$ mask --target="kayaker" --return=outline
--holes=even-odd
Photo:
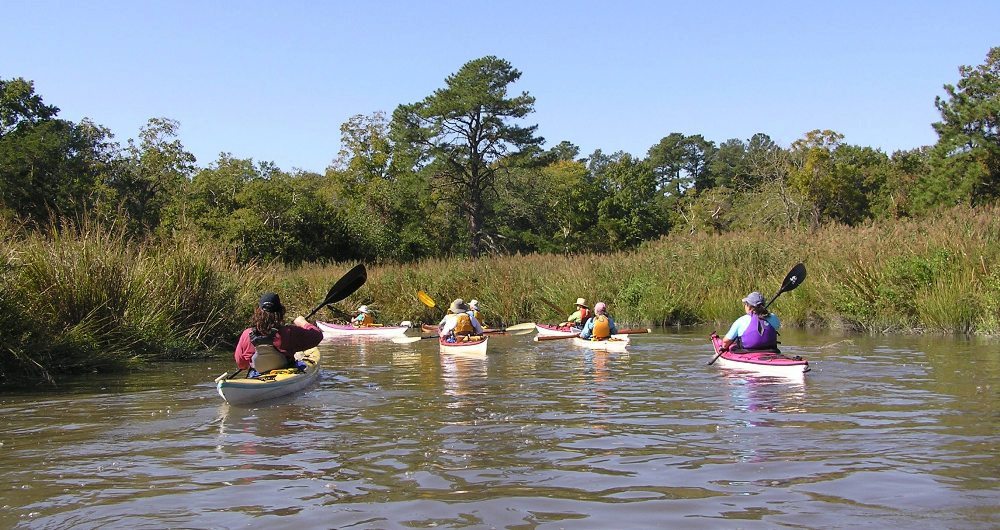
[[[367,305],[361,305],[357,310],[358,314],[352,321],[352,325],[355,327],[370,327],[375,325],[371,312]]]
[[[583,328],[586,324],[589,318],[592,316],[589,308],[586,304],[586,300],[583,298],[578,298],[575,305],[576,311],[570,315],[565,322],[560,323],[559,327],[567,327],[571,326],[579,328]]]
[[[452,342],[457,340],[461,337],[467,337],[471,335],[482,335],[484,331],[481,325],[475,317],[470,314],[469,307],[462,299],[456,299],[451,304],[449,308],[449,314],[445,316],[440,325],[439,332],[439,336],[446,337],[448,341]]]
[[[295,352],[306,350],[319,344],[323,338],[323,332],[300,315],[295,318],[292,324],[284,325],[285,309],[276,293],[268,292],[262,295],[252,317],[251,326],[242,333],[236,346],[234,356],[238,369],[249,369],[248,376],[253,377],[271,370],[292,367],[296,365],[294,357]]]
[[[765,297],[759,292],[753,291],[742,300],[746,314],[736,320],[723,338],[722,351],[735,350],[774,350],[777,346],[778,330],[780,326],[780,321],[777,316],[765,309]]]
[[[481,326],[485,326],[482,321],[481,315],[479,311],[479,303],[477,299],[472,299],[468,304],[470,316],[477,320]]]
[[[603,340],[607,339],[618,332],[614,319],[607,313],[607,305],[603,302],[597,302],[594,308],[594,316],[588,320],[580,334],[580,338],[586,339]]]

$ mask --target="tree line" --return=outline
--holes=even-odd
[[[291,264],[332,261],[410,262],[427,258],[525,253],[585,253],[627,250],[670,233],[724,232],[775,228],[812,230],[829,223],[855,225],[879,219],[921,217],[943,207],[992,203],[1000,193],[1000,47],[990,49],[983,65],[959,67],[959,80],[934,101],[942,119],[932,124],[939,137],[936,144],[887,154],[876,148],[849,144],[841,132],[812,130],[788,146],[777,145],[765,132],[717,142],[698,134],[669,133],[640,157],[625,152],[584,154],[568,140],[549,147],[527,119],[534,109],[535,97],[512,89],[522,74],[506,60],[491,56],[470,60],[425,99],[384,112],[353,116],[341,126],[341,149],[325,172],[285,171],[273,164],[223,154],[203,167],[180,141],[180,123],[168,118],[151,118],[136,138],[121,146],[110,131],[86,118],[77,123],[59,118],[59,107],[45,103],[29,79],[0,77],[0,215],[32,231],[63,217],[110,224],[142,240],[193,237],[221,245],[240,261],[275,260]]]

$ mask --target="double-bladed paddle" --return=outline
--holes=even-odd
[[[793,267],[786,276],[780,288],[764,307],[766,310],[775,300],[781,294],[795,289],[803,282],[806,277],[806,269],[804,263],[800,262]],[[712,365],[724,352],[720,350],[716,355],[707,365]]]

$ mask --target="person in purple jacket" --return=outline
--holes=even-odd
[[[781,324],[777,316],[766,309],[764,296],[760,293],[755,291],[748,295],[742,300],[746,314],[735,321],[723,339],[722,347],[723,351],[730,350],[737,352],[741,350],[771,350],[777,348],[778,330]]]
[[[234,356],[238,369],[250,369],[248,376],[253,377],[271,370],[296,367],[294,353],[314,347],[320,343],[323,338],[323,332],[300,315],[295,318],[292,324],[285,325],[285,309],[276,293],[268,292],[262,295],[252,317],[251,326],[242,333],[236,346]]]

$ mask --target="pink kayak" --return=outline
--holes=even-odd
[[[346,336],[356,336],[383,337],[387,338],[404,335],[408,328],[407,326],[369,326],[357,327],[350,325],[330,323],[321,321],[317,321],[316,325],[323,331],[325,337]]]
[[[788,356],[776,351],[769,351],[735,352],[729,351],[719,354],[722,343],[722,339],[714,332],[711,336],[716,356],[720,355],[715,363],[725,368],[754,372],[764,375],[771,375],[789,378],[800,378],[810,370],[808,361],[798,356]]]
[[[553,325],[541,324],[536,324],[536,329],[538,333],[538,336],[563,336],[567,337],[580,334],[580,328],[574,328],[570,326],[561,327]]]

